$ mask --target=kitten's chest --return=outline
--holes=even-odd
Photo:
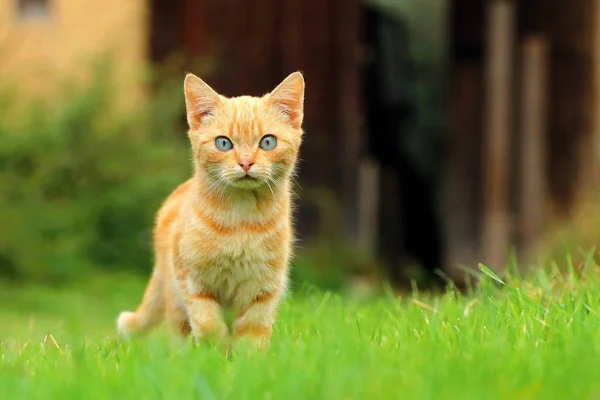
[[[276,209],[271,213],[259,213],[250,206],[244,207],[239,205],[231,212],[215,210],[214,216],[202,211],[197,212],[188,227],[184,245],[190,261],[194,263],[194,267],[198,269],[211,269],[230,270],[242,275],[251,273],[260,266],[268,263],[284,254],[288,248],[289,235],[283,234],[291,231],[289,212],[287,207]]]
[[[226,237],[220,237],[213,248],[212,254],[206,254],[200,267],[211,268],[211,267],[242,272],[251,270],[258,265],[266,263],[269,259],[273,257],[272,235],[264,234],[260,235],[244,232],[240,232]]]
[[[224,237],[219,240],[219,244],[196,260],[195,267],[196,276],[203,286],[215,294],[224,304],[242,303],[262,292],[266,287],[270,287],[278,277],[280,271],[274,267],[274,263],[286,259],[284,243],[277,246],[272,246],[273,235],[258,235],[239,233],[232,237]]]
[[[282,206],[270,205],[268,213],[257,213],[256,205],[240,203],[233,211],[228,210],[212,209],[210,213],[204,209],[196,209],[189,219],[182,233],[180,255],[188,270],[192,271],[195,279],[203,286],[228,303],[243,292],[252,298],[274,284],[287,270],[287,263],[290,251],[291,225],[287,203]]]

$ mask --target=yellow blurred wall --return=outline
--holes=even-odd
[[[46,0],[49,6],[48,17],[34,18],[25,18],[19,10],[19,3],[27,0],[0,0],[0,83],[17,84],[20,92],[29,96],[46,95],[53,92],[59,82],[73,78],[80,79],[85,77],[90,68],[92,62],[100,56],[109,52],[119,61],[116,65],[116,76],[125,93],[129,93],[136,97],[141,93],[140,75],[147,59],[148,25],[147,0]]]

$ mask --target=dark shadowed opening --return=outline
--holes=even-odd
[[[418,112],[415,99],[411,94],[415,70],[409,48],[408,30],[405,21],[374,6],[364,5],[365,40],[368,50],[366,67],[364,71],[364,103],[367,133],[367,151],[381,166],[378,245],[378,252],[388,267],[390,278],[398,284],[407,278],[407,269],[413,266],[421,267],[420,276],[425,283],[441,282],[435,270],[443,268],[443,249],[439,220],[435,205],[437,189],[435,178],[419,169],[414,158],[410,155],[405,138],[415,127],[414,121]],[[428,140],[422,134],[420,140]]]

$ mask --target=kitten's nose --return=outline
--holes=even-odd
[[[239,164],[243,169],[247,174],[249,170],[254,164],[254,162],[253,162],[248,159],[244,159],[239,161]]]

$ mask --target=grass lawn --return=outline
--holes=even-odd
[[[159,331],[146,339],[126,342],[115,336],[114,322],[119,310],[135,308],[142,293],[144,282],[135,278],[99,277],[90,282],[60,289],[0,285],[0,399],[96,399],[400,399],[596,399],[600,398],[600,283],[594,280],[541,276],[528,282],[516,281],[502,287],[491,279],[484,280],[482,287],[469,295],[448,294],[436,297],[417,294],[401,297],[386,295],[365,301],[304,290],[282,305],[269,354],[239,352],[231,362],[216,348],[205,345],[194,346]]]

